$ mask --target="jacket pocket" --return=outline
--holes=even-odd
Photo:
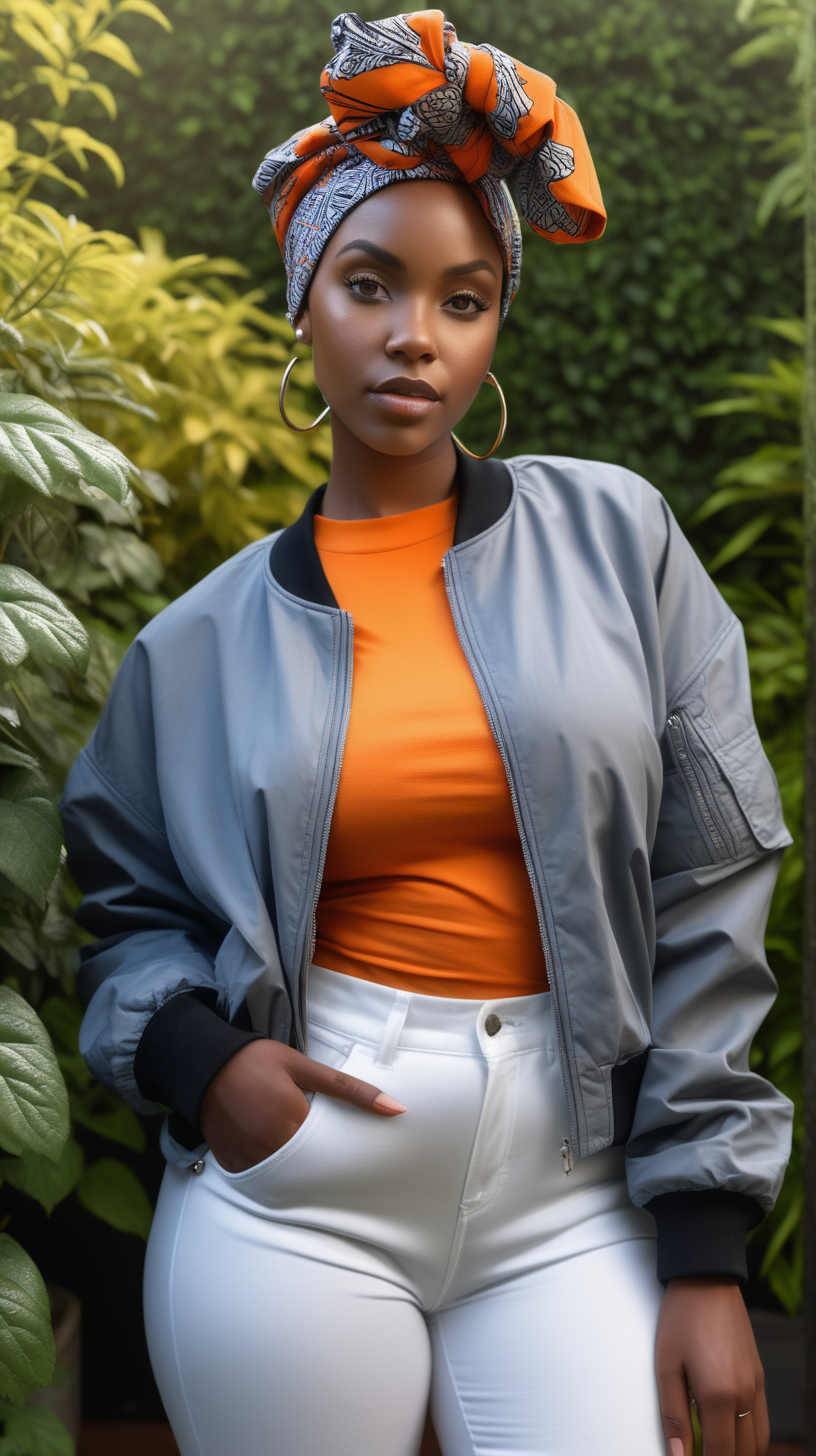
[[[783,847],[791,842],[783,819],[776,781],[753,722],[729,743],[722,743],[707,713],[694,714],[687,706],[672,711],[667,721],[667,730],[675,763],[684,780],[692,813],[715,862],[726,862],[751,857],[760,851]]]
[[[671,714],[666,723],[675,763],[685,782],[691,809],[699,830],[708,845],[714,861],[726,861],[737,857],[732,838],[721,810],[722,792],[718,800],[712,781],[713,764],[710,757],[692,732],[684,714],[678,711]]]

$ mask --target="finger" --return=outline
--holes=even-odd
[[[667,1449],[671,1456],[693,1456],[693,1433],[690,1409],[690,1400],[683,1369],[673,1369],[665,1371],[657,1370],[657,1377],[661,1419]]]
[[[737,1456],[736,1427],[746,1425],[751,1418],[737,1421],[737,1412],[750,1410],[750,1397],[745,1403],[735,1404],[733,1394],[718,1391],[704,1396],[698,1392],[698,1411],[706,1456]],[[748,1447],[739,1456],[748,1456]],[[753,1438],[753,1426],[750,1434]]]
[[[764,1379],[757,1384],[755,1377],[752,1383],[746,1382],[743,1389],[738,1393],[735,1416],[735,1448],[736,1456],[757,1456],[757,1419],[760,1409],[764,1409]]]
[[[750,1414],[740,1416],[740,1411],[737,1412],[735,1427],[735,1448],[736,1456],[757,1456],[756,1431],[753,1409]],[[743,1412],[749,1407],[742,1407]]]
[[[757,1386],[754,1405],[753,1422],[755,1434],[756,1456],[767,1456],[768,1447],[770,1439],[770,1426],[763,1376],[757,1381]]]
[[[349,1103],[365,1110],[385,1116],[394,1116],[406,1111],[406,1107],[373,1085],[308,1058],[301,1057],[292,1073],[294,1079],[302,1089],[314,1091]]]

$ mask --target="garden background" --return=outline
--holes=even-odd
[[[2,1283],[22,1245],[49,1275],[75,1257],[85,1279],[107,1280],[111,1307],[135,1284],[158,1173],[155,1130],[87,1076],[76,1053],[74,890],[59,864],[61,838],[52,807],[70,762],[95,721],[119,658],[142,623],[233,551],[298,514],[309,490],[325,478],[329,435],[291,436],[277,417],[277,390],[291,348],[280,259],[251,177],[265,150],[324,113],[316,82],[327,55],[335,0],[165,0],[161,12],[146,0],[0,0],[0,625],[0,1146],[0,1216],[0,1393],[12,1398],[43,1377],[34,1357],[10,1379]],[[456,0],[446,10],[464,40],[486,39],[552,75],[583,121],[610,214],[604,239],[584,249],[527,246],[519,294],[500,338],[494,366],[509,404],[504,454],[547,451],[615,461],[642,473],[665,493],[705,563],[747,626],[759,727],[780,779],[788,823],[798,842],[787,857],[769,926],[768,951],[782,991],[752,1053],[753,1063],[799,1101],[800,1071],[802,724],[805,678],[801,520],[802,222],[763,186],[798,148],[790,34],[733,0],[578,0],[563,8],[537,0]],[[751,1246],[755,1298],[797,1314],[801,1299],[801,1168],[797,1151],[777,1210]],[[7,1044],[23,1037],[47,1063],[53,1043],[66,1087],[39,1107],[35,1072],[21,1130],[7,1132],[3,1108],[12,1096]],[[479,400],[461,432],[473,449],[489,448],[496,406]],[[143,1349],[128,1331],[118,1337],[136,1385]],[[294,416],[311,419],[318,395],[294,388]],[[36,1009],[52,1041],[25,1017]],[[382,4],[362,3],[363,17],[378,17]]]

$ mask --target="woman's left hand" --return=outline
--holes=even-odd
[[[667,1288],[659,1319],[656,1346],[656,1369],[662,1421],[668,1456],[693,1456],[694,1446],[689,1396],[694,1397],[703,1434],[705,1456],[766,1456],[770,1434],[762,1368],[749,1318],[738,1282],[710,1277],[671,1279]]]

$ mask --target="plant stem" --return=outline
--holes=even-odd
[[[806,1441],[806,1456],[816,1456],[816,0],[803,0],[802,69],[805,128],[805,288],[806,366],[803,408],[805,566],[808,644],[808,684],[805,713],[804,936],[803,957],[803,1062],[805,1219],[804,1224],[805,1269],[804,1282]]]

